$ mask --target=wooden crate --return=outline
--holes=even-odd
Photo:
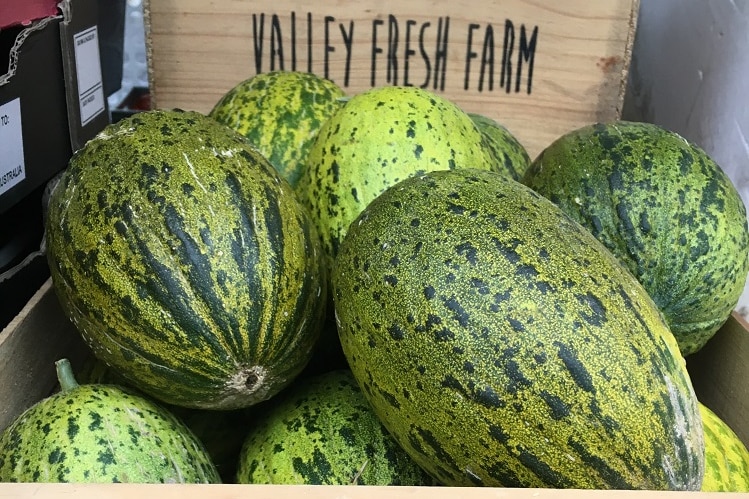
[[[734,495],[746,498],[748,494],[658,492],[642,491],[597,491],[530,489],[426,487],[320,486],[242,485],[150,485],[0,484],[0,499],[13,498],[59,499],[73,497],[78,499],[106,497],[121,498],[152,496],[161,499],[209,499],[251,497],[255,499],[305,497],[309,499],[370,499],[405,497],[411,499],[445,499],[456,497],[471,499],[507,498],[592,499],[607,497],[632,497],[636,499],[662,499],[695,495],[701,499],[713,496],[727,499]],[[66,355],[75,364],[83,361],[88,352],[74,327],[63,314],[49,279],[11,323],[0,334],[0,431],[26,408],[50,392],[56,384],[54,360]],[[711,341],[698,353],[688,358],[687,364],[698,398],[729,424],[745,444],[749,445],[749,386],[746,382],[749,376],[749,325],[735,312]]]
[[[381,0],[377,2],[359,0],[328,2],[310,2],[227,0],[145,0],[147,48],[153,106],[164,108],[180,108],[208,112],[225,91],[252,75],[275,69],[307,71],[330,78],[351,95],[375,86],[398,85],[422,86],[449,98],[468,111],[483,113],[503,123],[525,146],[532,158],[558,136],[581,125],[620,118],[638,12],[639,0],[553,1],[506,0],[501,2],[455,0],[447,2]]]

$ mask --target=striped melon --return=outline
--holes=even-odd
[[[273,484],[354,485],[433,485],[434,481],[423,471],[395,441],[375,415],[349,370],[344,369],[332,371],[305,379],[269,402],[258,416],[244,443],[239,461],[237,483]]]
[[[56,362],[61,391],[37,403],[18,416],[0,435],[0,482],[147,483],[220,483],[220,478],[215,467],[202,444],[188,428],[168,411],[150,400],[114,385],[98,384],[78,384],[66,358]]]
[[[562,136],[546,148],[532,164],[523,180],[525,184],[551,200],[590,231],[613,252],[640,281],[664,314],[684,356],[697,351],[707,342],[727,319],[742,293],[749,269],[749,234],[745,207],[735,187],[717,164],[701,149],[675,133],[648,123],[617,122],[585,126]]]
[[[353,223],[340,247],[331,278],[342,348],[363,391],[386,427],[419,464],[445,485],[475,485],[535,487],[699,490],[704,470],[704,450],[700,415],[690,380],[675,340],[658,309],[637,280],[593,236],[545,198],[498,173],[466,169],[421,174],[399,182],[375,199]]]
[[[75,154],[50,200],[47,228],[47,253],[54,286],[63,307],[97,357],[113,367],[135,387],[167,403],[195,408],[228,409],[247,407],[270,397],[287,385],[305,367],[318,336],[327,293],[318,235],[289,185],[244,137],[200,113],[161,110],[144,112],[110,126]]]
[[[486,146],[495,158],[495,167],[491,170],[507,174],[512,180],[520,180],[530,165],[531,160],[525,148],[515,136],[505,127],[495,120],[485,115],[477,113],[467,113],[484,136]]]
[[[744,444],[725,422],[704,404],[700,404],[700,411],[703,423],[705,444],[705,473],[701,490],[705,492],[749,492],[749,451]]]
[[[333,82],[314,74],[295,71],[274,71],[255,75],[239,83],[225,93],[210,111],[209,116],[247,137],[291,185],[295,186],[305,163],[308,152],[321,126],[343,103],[344,91]]]

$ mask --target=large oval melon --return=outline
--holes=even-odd
[[[735,187],[717,164],[700,148],[674,133],[652,124],[628,122],[587,125],[563,135],[545,149],[533,163],[523,179],[523,183],[550,199],[604,243],[640,281],[662,311],[685,356],[696,351],[707,342],[727,319],[742,293],[749,269],[749,236],[745,207]]]
[[[381,420],[413,458],[443,484],[572,488],[671,489],[699,490],[704,463],[701,421],[692,386],[674,338],[659,311],[637,280],[587,231],[542,196],[494,172],[458,169],[418,175],[400,182],[376,198],[351,225],[337,257],[332,278],[335,307],[343,349],[356,378]]]
[[[67,358],[57,362],[57,370],[62,390],[38,402],[18,416],[0,435],[0,482],[147,483],[219,483],[220,479],[216,469],[204,447],[190,429],[168,411],[150,400],[115,385],[99,384],[77,384]]]
[[[267,399],[284,387],[306,366],[319,333],[327,291],[318,235],[290,187],[260,153],[239,134],[199,113],[161,110],[144,112],[110,126],[75,154],[50,200],[47,228],[47,252],[53,283],[64,309],[98,357],[122,374],[133,386],[170,404],[211,409],[242,408]]]

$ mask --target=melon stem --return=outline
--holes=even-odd
[[[79,384],[76,379],[71,364],[67,358],[63,358],[55,362],[57,377],[61,387],[61,391],[66,392],[79,387]]]

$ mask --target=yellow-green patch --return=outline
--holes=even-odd
[[[468,113],[471,118],[484,136],[486,146],[495,158],[493,171],[506,174],[515,181],[521,180],[525,172],[531,164],[531,160],[525,148],[515,136],[505,127],[495,120],[484,115],[476,113]]]
[[[705,492],[749,492],[749,452],[744,444],[727,424],[711,410],[700,403],[700,411],[703,423],[705,442],[705,473],[701,490]]]

